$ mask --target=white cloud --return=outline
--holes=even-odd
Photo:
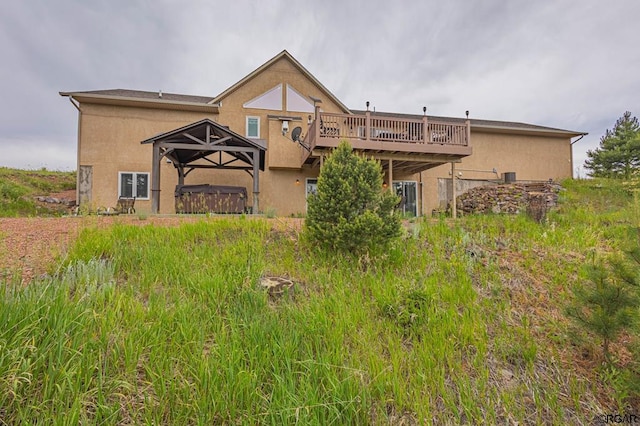
[[[67,171],[76,170],[76,154],[75,143],[61,143],[56,140],[38,139],[4,138],[0,140],[2,148],[2,159],[0,167],[6,167],[22,169],[38,169],[45,168],[49,170]]]
[[[419,113],[425,104],[431,114],[461,116],[467,108],[475,118],[517,121],[590,132],[575,148],[576,166],[584,160],[586,150],[597,146],[600,135],[627,109],[640,116],[640,80],[636,75],[640,67],[639,28],[640,2],[633,0],[603,1],[544,0],[533,2],[523,0],[470,2],[356,0],[352,1],[194,1],[187,2],[136,0],[97,2],[33,0],[6,4],[0,17],[0,47],[5,65],[0,70],[0,146],[12,154],[1,157],[0,165],[19,164],[66,168],[75,163],[76,111],[57,91],[125,88],[206,95],[216,95],[283,49],[287,49],[350,108],[363,108],[367,99],[380,110]],[[24,151],[24,141],[44,141],[56,151]]]

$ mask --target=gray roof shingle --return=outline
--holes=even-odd
[[[167,93],[162,92],[162,97],[159,96],[159,92],[152,92],[135,90],[121,89],[109,89],[105,90],[85,91],[72,93],[76,94],[114,96],[128,98],[163,100],[182,102],[199,103],[206,104],[213,100],[213,97]]]

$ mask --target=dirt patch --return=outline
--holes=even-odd
[[[23,284],[28,283],[34,277],[45,273],[55,259],[65,253],[78,236],[81,230],[87,227],[97,227],[102,228],[111,226],[115,224],[127,224],[139,226],[177,226],[183,223],[196,222],[204,218],[196,216],[150,216],[144,219],[134,215],[128,216],[99,216],[44,218],[0,218],[0,279],[12,279],[12,277],[20,277]],[[274,229],[281,231],[298,232],[302,226],[302,219],[278,218],[269,220]]]

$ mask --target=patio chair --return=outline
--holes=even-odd
[[[117,205],[115,209],[117,211],[121,214],[133,214],[136,212],[134,207],[135,203],[136,197],[128,198],[130,197],[122,197],[122,196],[118,198]]]
[[[107,216],[123,214],[132,214],[136,212],[134,207],[135,201],[135,197],[126,197],[120,196],[115,207],[103,208],[105,207],[99,207],[96,212],[99,215],[105,215]]]

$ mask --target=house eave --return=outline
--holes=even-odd
[[[60,96],[72,98],[81,103],[124,106],[156,109],[177,110],[199,112],[219,113],[219,106],[216,104],[210,104],[180,101],[160,99],[147,99],[108,95],[92,94],[72,92],[60,92]]]
[[[589,134],[588,133],[558,129],[546,128],[522,128],[506,126],[484,125],[473,124],[473,120],[471,123],[471,132],[488,133],[503,133],[524,135],[543,136],[560,137],[571,138]]]

